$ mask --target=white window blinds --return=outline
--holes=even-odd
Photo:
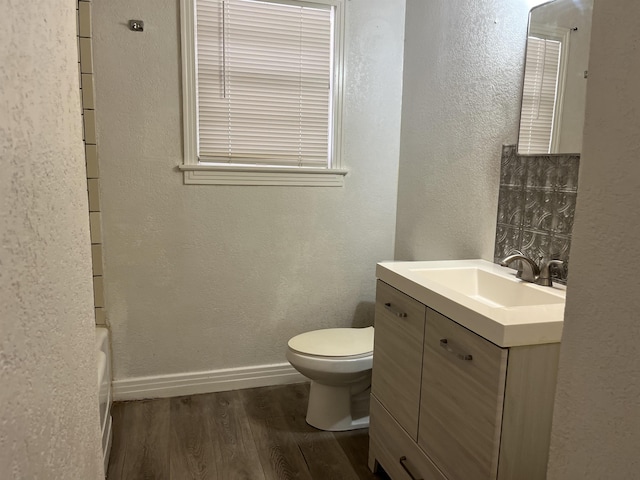
[[[519,138],[519,153],[550,153],[556,108],[561,50],[561,42],[530,36],[527,43],[527,48],[521,119]]]
[[[200,162],[297,167],[315,167],[326,168],[330,166],[331,88],[332,77],[333,9],[329,5],[315,7],[248,0],[196,0],[196,31],[198,138],[198,157]]]

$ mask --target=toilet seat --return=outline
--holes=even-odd
[[[314,357],[343,358],[355,358],[364,357],[372,355],[373,351],[374,327],[368,327],[366,328],[334,328],[311,331],[300,334],[290,339],[288,343],[288,347],[295,352],[304,355]]]

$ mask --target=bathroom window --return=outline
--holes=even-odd
[[[345,170],[340,169],[340,154],[343,12],[343,0],[315,0],[311,2],[292,0],[182,0],[183,106],[184,111],[185,159],[180,168],[185,172],[185,183],[257,185],[342,185]]]

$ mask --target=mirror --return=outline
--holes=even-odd
[[[518,154],[573,154],[581,152],[588,70],[588,62],[593,0],[554,0],[535,7],[530,11],[518,146]]]

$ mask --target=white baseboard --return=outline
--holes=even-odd
[[[135,400],[153,398],[161,398],[224,391],[256,387],[278,385],[305,382],[306,378],[298,372],[288,363],[265,365],[198,372],[130,378],[112,381],[114,401]]]

